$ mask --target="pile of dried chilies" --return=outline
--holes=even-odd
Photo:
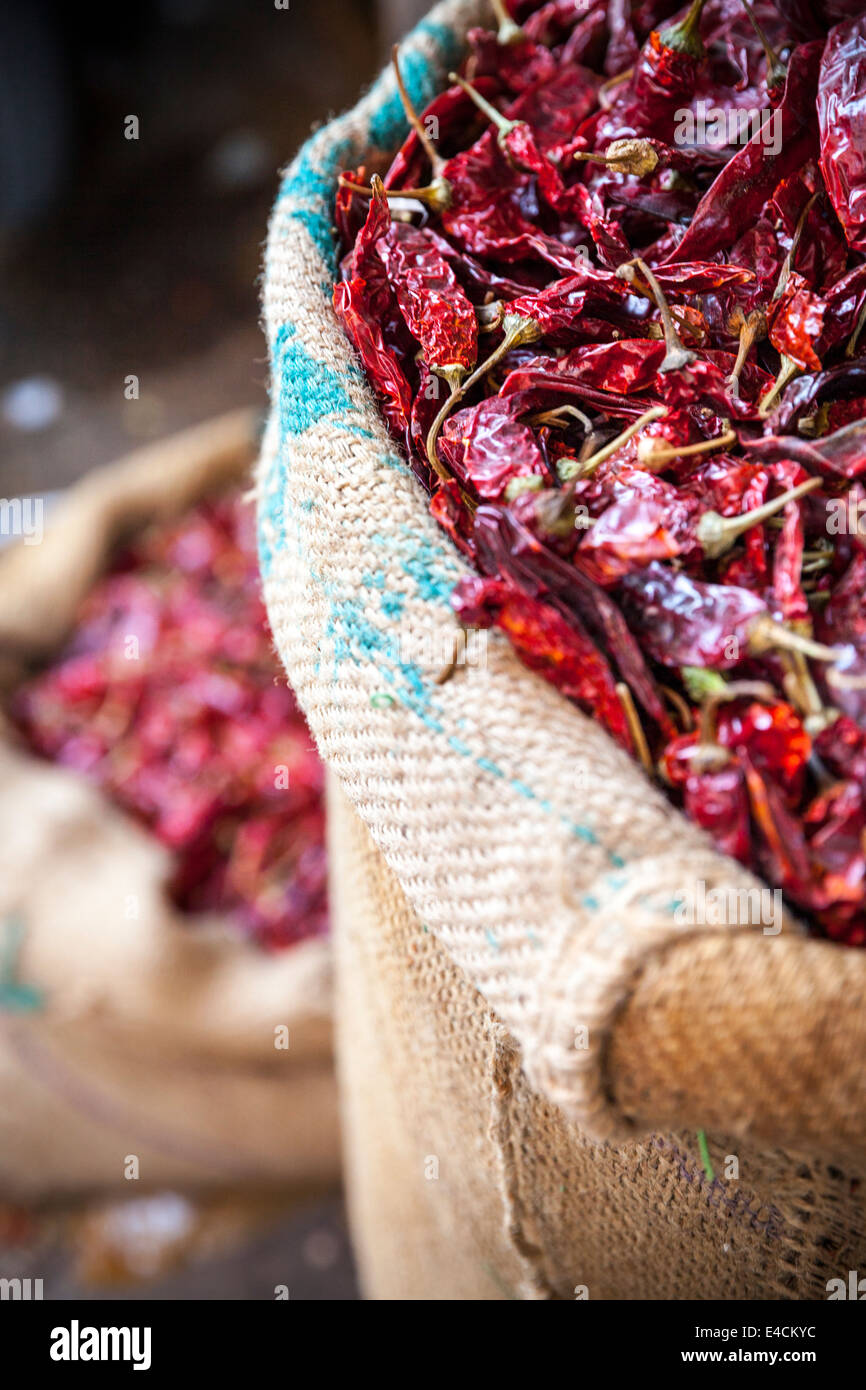
[[[305,723],[275,657],[260,590],[252,508],[235,495],[202,504],[176,522],[151,526],[85,598],[69,643],[50,666],[16,690],[9,712],[35,751],[90,778],[173,852],[175,866],[170,891],[182,910],[224,912],[264,947],[275,949],[327,931],[323,772]]]
[[[853,945],[866,945],[866,426],[866,20],[849,1],[698,0],[675,16],[666,0],[550,0],[542,5],[494,0],[495,31],[472,30],[461,75],[420,114],[401,87],[411,130],[382,180],[360,167],[342,176],[334,213],[344,256],[333,303],[439,521],[479,573],[459,584],[452,601],[461,624],[503,630],[526,663],[602,722],[727,853],[757,870],[824,934]]]

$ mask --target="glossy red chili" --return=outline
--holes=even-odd
[[[386,178],[396,220],[389,231],[380,208],[361,224],[361,170],[339,190],[336,218],[360,323],[350,325],[392,428],[408,445],[410,465],[431,494],[431,513],[482,577],[460,590],[460,617],[502,630],[526,662],[603,722],[719,846],[783,890],[795,908],[832,939],[866,945],[862,788],[866,777],[866,196],[864,20],[851,0],[744,7],[733,0],[698,0],[676,15],[671,1],[522,0],[497,29],[472,32],[466,63],[422,117],[406,108],[411,131]],[[437,388],[448,353],[461,370],[448,376],[449,398]]]

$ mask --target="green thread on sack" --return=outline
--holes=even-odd
[[[706,1176],[710,1182],[715,1182],[715,1175],[709,1151],[705,1130],[701,1129],[696,1132],[702,1162]]]

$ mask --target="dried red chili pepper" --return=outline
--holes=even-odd
[[[866,17],[862,16],[836,25],[828,35],[821,59],[817,98],[822,172],[831,199],[849,245],[858,251],[866,251],[866,151],[863,146],[866,127]]]
[[[476,365],[478,335],[475,311],[460,287],[452,269],[423,229],[392,222],[386,235],[379,240],[376,247],[408,328],[419,343],[427,366],[448,381],[458,381]]]
[[[359,231],[356,190],[341,191],[337,215],[342,236],[390,263],[392,284],[364,288],[385,348],[413,393],[407,437],[413,470],[432,491],[432,513],[489,583],[485,623],[498,623],[526,660],[589,708],[558,626],[573,623],[608,661],[607,716],[648,770],[659,760],[674,793],[719,846],[767,876],[830,937],[866,945],[866,874],[861,836],[866,730],[866,523],[866,489],[866,247],[859,244],[859,58],[841,81],[827,76],[841,50],[859,54],[861,17],[821,4],[810,20],[789,0],[780,16],[771,6],[697,0],[682,18],[669,20],[674,0],[648,0],[636,7],[607,0],[521,0],[513,19],[496,0],[499,33],[476,33],[461,77],[427,109],[439,125],[436,147],[404,96],[411,131],[388,175],[399,225],[384,238],[382,221]],[[431,288],[462,294],[458,327],[436,318],[435,347],[425,348],[421,317],[403,302],[394,246],[432,254]],[[465,369],[450,398],[439,402],[430,366],[440,369],[449,350]],[[842,100],[845,120],[815,132],[815,103]],[[343,278],[364,278],[349,256]],[[465,342],[481,344],[477,359],[460,350]]]
[[[503,27],[498,35],[485,29],[473,28],[468,31],[467,40],[470,51],[469,63],[474,78],[485,75],[494,78],[511,94],[517,95],[553,77],[557,70],[557,63],[551,51],[545,45],[534,42],[519,28],[510,38],[502,39]]]
[[[520,587],[536,596],[551,594],[579,618],[592,636],[609,651],[625,681],[646,711],[665,732],[673,733],[671,722],[648,666],[618,607],[598,585],[545,547],[511,513],[485,506],[478,509],[475,519],[475,536],[479,568],[490,576],[512,578]]]
[[[350,258],[349,277],[335,284],[333,298],[335,310],[358,353],[374,385],[387,421],[396,435],[403,437],[409,427],[412,408],[411,389],[396,352],[386,344],[381,326],[390,309],[393,296],[382,261],[377,254],[377,246],[389,233],[391,225],[387,202],[381,194],[379,184],[375,184],[366,220],[357,238]]]
[[[653,563],[638,575],[627,576],[621,583],[625,608],[651,657],[666,666],[707,666],[718,670],[733,669],[751,656],[761,655],[775,646],[800,650],[818,660],[835,661],[836,653],[821,644],[799,636],[772,620],[766,602],[755,593],[738,587],[706,583]]]
[[[756,219],[779,181],[797,170],[815,152],[817,144],[813,121],[813,108],[823,43],[817,41],[797,48],[791,56],[784,96],[777,110],[766,119],[774,122],[778,113],[781,128],[776,139],[768,127],[767,137],[743,145],[725,166],[702,199],[686,232],[669,261],[705,258],[734,241],[745,223]]]
[[[652,135],[673,144],[675,112],[690,101],[694,93],[698,74],[706,59],[706,52],[700,36],[700,23],[705,0],[694,0],[683,20],[651,32],[638,57],[631,81],[614,103],[608,117],[608,124],[630,125],[638,135]]]
[[[496,626],[506,634],[527,665],[597,718],[626,751],[633,752],[633,745],[610,667],[572,613],[568,619],[549,605],[511,585],[498,580],[467,578],[458,583],[452,597],[452,604],[461,623],[466,626],[481,627]]]
[[[720,745],[734,752],[745,750],[754,766],[762,776],[772,778],[784,791],[791,804],[796,804],[802,794],[811,747],[811,740],[800,719],[790,705],[779,700],[771,706],[753,701],[747,704],[737,701],[719,707],[716,736]]]
[[[810,439],[789,435],[768,434],[747,444],[747,452],[754,460],[769,462],[780,459],[790,459],[798,462],[811,473],[833,478],[853,480],[866,470],[866,419],[861,418],[821,438]]]
[[[520,421],[514,399],[495,396],[482,401],[477,406],[458,412],[447,420],[440,435],[439,454],[457,479],[471,487],[476,495],[487,500],[498,500],[503,497],[510,482],[518,478],[549,476],[541,451],[530,428]]]
[[[687,778],[684,788],[684,808],[693,820],[708,832],[717,848],[746,865],[750,863],[752,848],[748,799],[744,774],[738,763],[733,762],[726,767],[692,774]]]
[[[323,773],[295,699],[280,677],[260,595],[251,511],[236,496],[202,504],[180,520],[147,529],[84,599],[70,640],[49,667],[17,689],[10,712],[32,748],[64,766],[77,769],[172,851],[171,894],[184,912],[224,912],[262,945],[274,949],[327,930]],[[128,659],[134,637],[136,659]]]
[[[822,335],[826,306],[825,301],[811,290],[802,276],[792,271],[782,294],[771,306],[767,315],[768,337],[773,347],[780,353],[790,358],[805,371],[820,371],[822,365],[813,345]]]
[[[700,555],[713,560],[726,552],[742,534],[786,506],[795,505],[798,497],[818,486],[818,480],[810,480],[755,509],[750,509],[737,516],[723,516],[713,510],[705,510],[695,497],[684,495],[674,487],[656,480],[654,496],[648,496],[645,490],[636,495],[621,497],[601,515],[582,540],[575,562],[587,566],[596,582],[610,584],[658,560]],[[794,510],[794,518],[799,519],[799,510]]]

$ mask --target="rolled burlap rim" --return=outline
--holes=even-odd
[[[498,635],[490,635],[479,659],[439,686],[437,662],[418,654],[447,651],[455,631],[447,597],[466,565],[428,515],[424,497],[390,436],[331,307],[330,288],[337,271],[331,209],[339,171],[360,164],[380,169],[407,130],[392,77],[387,70],[354,109],[315,134],[287,170],[269,225],[263,308],[272,368],[272,407],[259,468],[260,549],[266,596],[277,645],[320,748],[426,927],[437,935],[519,1042],[530,1081],[596,1139],[623,1142],[670,1125],[716,1125],[727,1132],[846,1158],[862,1152],[866,1130],[861,1069],[866,1018],[866,955],[810,940],[775,900],[766,911],[758,880],[718,853],[596,725],[525,668]],[[442,88],[469,26],[490,19],[480,0],[446,0],[400,46],[402,74],[418,107]],[[721,924],[693,907],[718,891],[725,895]]]

